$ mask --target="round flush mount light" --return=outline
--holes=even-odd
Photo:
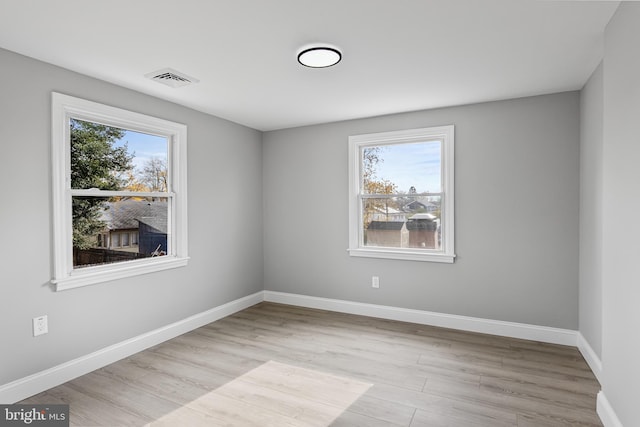
[[[312,68],[324,68],[333,66],[342,60],[342,54],[337,48],[326,46],[312,46],[304,49],[300,51],[297,58],[299,63],[304,66]]]

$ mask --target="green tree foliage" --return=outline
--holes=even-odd
[[[70,124],[70,137],[71,187],[75,189],[86,189],[95,188],[103,190],[121,190],[126,183],[126,173],[133,169],[132,160],[133,156],[128,153],[126,144],[119,147],[114,144],[125,135],[125,130],[81,120],[71,119]],[[104,204],[104,199],[92,197],[74,197],[72,205],[73,233],[73,247],[81,249],[86,249],[94,245],[94,236],[103,229],[105,225],[100,219]]]
[[[125,135],[125,130],[94,123],[71,119],[70,123],[71,131],[70,135],[71,141],[71,188],[82,189],[96,188],[104,190],[119,190],[124,183],[121,175],[133,168],[131,161],[133,157],[127,152],[127,145],[117,147],[113,145]]]

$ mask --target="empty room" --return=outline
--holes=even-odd
[[[640,427],[640,264],[639,189],[640,175],[640,3],[631,1],[377,0],[164,1],[0,0],[0,182],[4,183],[0,215],[0,426],[583,426]]]

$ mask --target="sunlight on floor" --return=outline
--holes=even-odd
[[[149,424],[154,427],[183,425],[198,426],[234,425],[241,426],[327,426],[365,393],[373,385],[352,379],[273,361],[269,361],[224,385]]]

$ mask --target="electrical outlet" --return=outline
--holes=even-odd
[[[378,289],[380,286],[379,277],[377,276],[372,276],[372,288]]]
[[[48,332],[48,319],[47,315],[37,317],[33,318],[33,337],[49,333]]]

